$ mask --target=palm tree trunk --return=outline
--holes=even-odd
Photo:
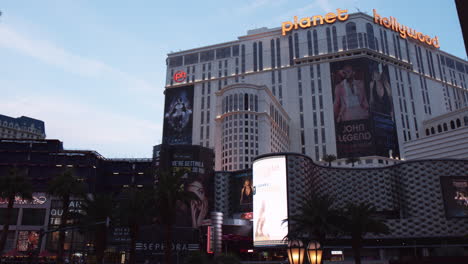
[[[352,246],[354,257],[355,264],[361,264],[361,257],[360,250],[362,246],[360,241],[357,239],[352,239]]]
[[[57,259],[57,264],[63,264],[63,256],[65,240],[65,230],[62,230],[66,227],[68,219],[70,198],[69,196],[64,196],[66,197],[62,197],[62,204],[63,210],[59,227],[59,238],[58,242]]]
[[[9,229],[10,222],[13,210],[14,201],[15,201],[15,195],[8,197],[8,204],[6,214],[6,221],[3,226],[3,230],[2,233],[0,240],[0,254],[2,253],[5,247],[8,233]]]
[[[139,230],[139,225],[137,224],[133,224],[130,229],[131,242],[130,249],[130,255],[129,264],[135,264],[136,262],[136,249],[135,251],[137,237]]]
[[[165,244],[164,248],[165,256],[165,263],[167,264],[171,264],[172,262],[172,225],[169,223],[166,224],[165,233]]]

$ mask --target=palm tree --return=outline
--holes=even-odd
[[[107,245],[107,238],[108,226],[104,224],[100,224],[96,225],[97,222],[102,222],[108,219],[112,219],[114,211],[114,205],[113,196],[110,194],[96,194],[90,197],[86,197],[84,201],[81,205],[81,215],[80,219],[81,223],[87,227],[86,230],[92,234],[94,238],[94,246],[96,254],[97,264],[103,264],[104,253]]]
[[[296,215],[291,216],[288,223],[290,230],[288,236],[296,238],[306,234],[310,240],[311,238],[315,239],[323,246],[326,240],[327,235],[337,235],[340,230],[340,224],[342,221],[339,211],[333,208],[335,201],[333,197],[326,195],[313,194],[309,197],[303,197],[304,201],[299,209],[300,213]]]
[[[72,197],[79,197],[85,193],[85,186],[78,178],[74,177],[70,170],[67,170],[62,173],[57,175],[49,182],[48,191],[49,194],[58,198],[61,200],[63,212],[61,218],[59,228],[59,234],[57,256],[57,264],[63,264],[63,249],[65,241],[65,228],[69,219],[69,208],[70,202]]]
[[[376,209],[371,205],[367,203],[354,204],[350,203],[345,207],[343,214],[345,220],[343,223],[343,231],[351,237],[352,247],[354,254],[355,264],[361,264],[360,251],[362,247],[364,237],[367,233],[380,234],[389,234],[390,231],[387,225],[381,220],[375,217]]]
[[[358,157],[352,156],[350,158],[349,156],[346,160],[347,165],[348,164],[351,163],[353,168],[354,167],[355,163],[359,161],[360,159]]]
[[[325,154],[322,158],[323,161],[328,162],[328,166],[331,167],[331,162],[335,161],[338,158],[334,155],[332,154]]]
[[[173,226],[175,221],[178,204],[183,203],[188,203],[194,200],[198,200],[198,197],[193,193],[185,190],[184,186],[183,177],[186,171],[178,171],[173,173],[166,171],[162,172],[159,172],[157,176],[157,183],[154,196],[155,202],[154,204],[158,211],[157,218],[164,227],[164,238],[165,244],[164,248],[165,254],[165,263],[172,263],[172,239]]]
[[[129,228],[130,238],[130,255],[129,264],[135,264],[136,260],[136,252],[135,247],[139,232],[142,225],[150,223],[153,214],[152,197],[153,190],[144,189],[131,186],[131,187],[123,191],[119,200],[117,212],[118,217],[121,226],[125,226]]]
[[[13,208],[16,196],[20,197],[23,199],[32,199],[32,186],[28,178],[15,167],[10,169],[9,173],[0,177],[0,197],[8,200],[8,203],[6,212],[6,216],[0,241],[0,253],[2,253],[4,249],[6,242],[8,232],[11,219],[13,212]]]

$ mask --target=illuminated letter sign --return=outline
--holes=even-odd
[[[375,23],[385,27],[399,33],[400,37],[404,39],[408,37],[418,40],[423,43],[436,48],[440,47],[439,41],[437,35],[433,38],[427,35],[422,34],[422,33],[410,28],[407,26],[402,25],[397,22],[396,18],[390,16],[389,18],[383,17],[380,16],[375,9],[373,9],[374,21]]]
[[[176,82],[182,82],[186,79],[187,75],[187,73],[181,70],[179,71],[178,71],[174,74],[173,79]]]
[[[328,13],[324,16],[318,15],[311,17],[306,17],[299,20],[297,16],[294,16],[294,22],[288,21],[282,23],[282,35],[286,35],[286,33],[294,29],[303,28],[307,28],[315,26],[319,23],[321,26],[325,22],[328,24],[332,24],[338,20],[343,21],[347,20],[349,16],[346,9],[345,10],[337,9],[336,14],[332,12]]]

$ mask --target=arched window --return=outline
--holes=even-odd
[[[313,39],[314,51],[314,55],[318,55],[319,53],[318,41],[317,32],[315,29],[313,32]]]
[[[451,129],[455,129],[455,124],[453,120],[451,122],[450,120],[450,125]]]
[[[332,34],[333,44],[333,48],[334,52],[337,52],[338,50],[338,46],[337,33],[336,28],[334,25],[332,28]]]
[[[257,62],[257,44],[255,41],[253,44],[253,68],[254,66],[253,70],[256,71],[257,71],[257,65],[258,67]]]
[[[327,52],[330,53],[332,52],[332,48],[331,37],[330,28],[326,28],[326,32],[327,46]]]
[[[434,127],[431,127],[431,134],[435,134],[435,130]]]
[[[366,26],[367,40],[369,48],[375,50],[374,32],[373,27],[370,23],[367,23]]]
[[[456,121],[456,125],[457,129],[459,127],[461,127],[461,120],[457,118]]]
[[[444,123],[443,126],[443,130],[445,131],[449,130],[448,129],[447,123]]]
[[[429,129],[424,130],[426,131],[426,136],[429,136],[430,134],[430,133]]]
[[[467,126],[468,126],[468,116],[464,116],[464,125]]]
[[[440,124],[437,126],[438,133],[441,133],[442,132],[442,128]]]
[[[357,34],[356,25],[354,22],[350,22],[346,24],[346,33],[348,48],[351,49],[356,49],[358,45],[357,42]]]

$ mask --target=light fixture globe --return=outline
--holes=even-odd
[[[305,250],[303,242],[300,240],[290,240],[288,243],[288,255],[289,263],[292,264],[302,264],[304,261]]]
[[[315,241],[310,241],[307,247],[307,256],[310,264],[321,264],[322,256],[322,251],[320,243],[319,243]]]

